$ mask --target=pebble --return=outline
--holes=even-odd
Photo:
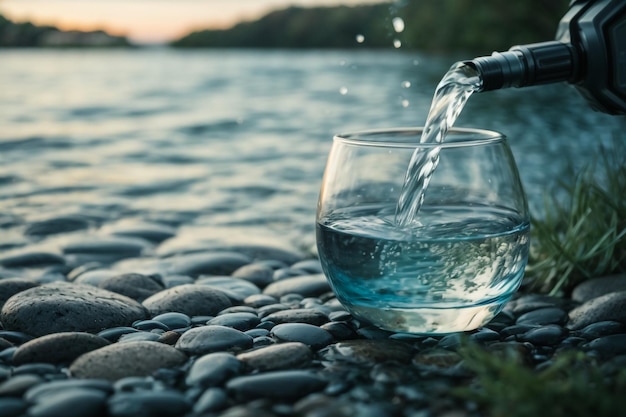
[[[281,343],[263,347],[247,352],[239,354],[236,358],[245,363],[250,367],[259,371],[268,371],[293,368],[294,369],[306,367],[310,364],[313,356],[310,348],[305,344],[298,342],[290,342],[286,343]]]
[[[58,374],[60,371],[58,367],[52,364],[44,363],[33,363],[29,364],[23,364],[12,368],[12,374],[13,376],[17,375],[30,374],[49,377],[53,374]]]
[[[594,298],[615,292],[626,291],[626,274],[615,275],[587,280],[576,286],[572,292],[572,299],[580,303],[584,303]]]
[[[539,327],[538,325],[524,324],[517,324],[506,327],[500,331],[501,336],[505,338],[510,336],[514,336],[528,332],[528,331]]]
[[[73,376],[79,378],[99,378],[113,381],[130,376],[149,376],[160,368],[170,368],[180,365],[188,359],[184,354],[172,347],[164,344],[147,341],[137,341],[139,342],[116,343],[85,354],[76,359],[71,365],[69,369]]]
[[[220,351],[238,351],[251,348],[253,344],[253,338],[238,330],[224,326],[208,325],[207,326],[194,328],[184,333],[179,339],[176,344],[176,348],[189,354],[197,355]]]
[[[73,284],[58,282],[35,287],[21,292],[10,298],[3,307],[0,313],[0,320],[6,329],[17,330],[35,336],[42,336],[47,334],[63,332],[87,332],[94,333],[110,327],[129,325],[135,321],[146,318],[147,312],[139,303],[127,297],[109,291],[80,284]],[[41,320],[41,317],[50,317],[52,320]]]
[[[19,398],[8,397],[4,398],[0,397],[0,410],[2,410],[2,417],[18,417],[23,416],[29,405],[26,402]]]
[[[15,351],[12,361],[14,365],[39,362],[57,364],[68,364],[83,354],[103,347],[109,344],[109,341],[104,338],[89,333],[73,332],[62,332],[39,337],[23,344]]]
[[[189,316],[208,315],[215,315],[220,311],[232,305],[228,296],[223,292],[211,287],[192,284],[186,284],[164,290],[144,300],[143,304],[149,311],[154,316],[170,312],[176,312],[185,314]]]
[[[291,265],[303,259],[302,254],[289,249],[271,245],[272,244],[236,244],[225,247],[224,249],[247,255],[256,262],[266,262],[269,264],[284,264]]]
[[[316,274],[312,275],[308,275],[291,278],[286,278],[269,284],[263,291],[264,294],[277,298],[279,298],[284,295],[294,293],[299,294],[304,297],[316,297],[331,291],[330,286],[326,278],[323,274]]]
[[[328,322],[319,327],[325,330],[331,334],[335,340],[345,340],[357,338],[357,333],[354,328],[345,322]]]
[[[310,324],[302,323],[285,323],[283,324],[279,324],[272,328],[271,333],[273,337],[282,342],[300,342],[310,347],[315,350],[318,350],[334,342],[334,339],[331,333],[319,327]]]
[[[118,343],[126,343],[134,341],[152,341],[157,342],[160,338],[160,334],[152,332],[142,331],[138,331],[140,332],[130,333],[123,335],[118,339]]]
[[[577,307],[569,312],[569,319],[568,328],[575,330],[581,329],[593,323],[604,321],[615,321],[626,324],[626,291],[620,291],[607,294],[594,298]]]
[[[31,222],[25,230],[23,234],[30,236],[46,236],[55,234],[64,233],[87,229],[90,225],[90,222],[88,218],[79,214],[69,214],[67,215],[61,215],[38,221]]]
[[[15,375],[0,384],[0,397],[20,397],[29,389],[45,381],[41,376],[33,374]]]
[[[40,284],[35,281],[29,279],[17,278],[9,278],[5,279],[0,279],[0,309],[4,305],[7,300],[14,295],[25,290],[38,286]]]
[[[104,228],[103,230],[112,235],[116,236],[120,236],[140,238],[151,242],[157,244],[175,236],[177,231],[174,228],[160,224],[152,223],[135,223],[133,224],[121,224]]]
[[[100,283],[111,277],[119,275],[118,271],[107,269],[94,269],[85,272],[77,276],[73,281],[75,283],[90,285],[97,287],[101,284]]]
[[[254,399],[263,398],[274,399],[282,401],[296,400],[309,394],[323,390],[327,383],[323,378],[310,371],[302,370],[290,370],[286,371],[275,371],[246,376],[242,376],[231,379],[226,385],[227,391],[239,401],[249,401]]]
[[[8,268],[29,268],[46,266],[51,265],[64,265],[66,262],[63,256],[55,253],[30,250],[26,249],[7,255],[0,257],[0,266]]]
[[[559,325],[563,325],[567,322],[568,316],[566,312],[560,308],[554,307],[549,307],[545,308],[541,308],[525,313],[518,317],[516,324],[541,325],[555,324]]]
[[[98,379],[65,379],[61,380],[56,380],[39,384],[32,388],[31,388],[24,394],[23,399],[30,403],[40,402],[44,397],[54,396],[59,393],[69,390],[78,389],[85,389],[101,391],[106,394],[111,394],[113,391],[113,385],[109,381]]]
[[[22,344],[27,342],[33,339],[33,337],[27,334],[18,331],[0,330],[0,338],[9,342],[13,344]]]
[[[415,352],[411,345],[403,342],[384,339],[375,340],[371,339],[356,339],[341,342],[331,345],[320,351],[321,356],[327,360],[361,364],[380,363],[390,361],[405,363],[409,363],[412,359]]]
[[[164,289],[163,285],[158,282],[153,276],[134,273],[133,273],[110,276],[103,279],[98,286],[103,289],[111,291],[128,297],[140,302]]]
[[[242,266],[248,264],[252,261],[249,257],[237,252],[209,252],[205,253],[196,253],[177,256],[169,259],[170,263],[167,270],[170,274],[191,276],[195,278],[201,275],[229,275]]]
[[[185,328],[190,326],[192,322],[191,318],[187,314],[176,312],[167,312],[156,316],[151,320],[159,322],[166,326],[170,329],[178,329]],[[208,320],[204,320],[205,323]]]
[[[228,397],[225,391],[220,388],[212,387],[205,390],[192,407],[195,414],[200,414],[213,412],[222,410],[228,406]]]
[[[307,259],[295,263],[290,266],[294,269],[302,270],[310,274],[319,274],[323,273],[321,262],[317,259]]]
[[[264,288],[273,281],[273,274],[274,270],[270,267],[266,265],[258,263],[250,263],[252,264],[245,265],[239,268],[232,273],[233,277],[245,280],[254,284],[259,288]]]
[[[451,350],[455,350],[461,345],[462,341],[462,334],[458,333],[453,333],[447,335],[440,339],[437,345],[439,348]]]
[[[244,301],[244,304],[250,306],[254,308],[259,308],[278,303],[278,300],[274,297],[264,294],[258,294],[247,297]]]
[[[519,341],[532,343],[534,345],[551,346],[558,345],[568,334],[567,329],[557,325],[548,325],[532,329],[518,337]]]
[[[194,361],[186,377],[185,382],[188,386],[200,386],[205,388],[222,385],[227,380],[239,374],[242,368],[242,362],[232,354],[223,352],[217,352],[204,355]]]
[[[84,237],[76,239],[63,245],[62,250],[64,254],[85,255],[95,255],[96,259],[100,257],[113,260],[131,257],[139,257],[143,251],[150,247],[149,243],[143,239],[122,237],[102,236],[94,236],[88,237]]]
[[[108,404],[109,415],[115,417],[177,417],[185,415],[191,408],[191,405],[181,392],[170,390],[160,390],[158,391],[139,391],[131,393],[123,392],[115,394],[109,399]]]
[[[98,415],[105,411],[107,395],[105,392],[99,390],[83,388],[73,388],[57,392],[53,395],[46,396],[28,409],[28,417],[56,417],[60,416],[69,417],[90,417]]]
[[[155,320],[141,320],[136,322],[132,326],[136,329],[142,331],[147,331],[158,330],[169,331],[170,329],[168,326],[159,321]]]
[[[319,310],[311,309],[289,309],[275,312],[266,316],[261,319],[263,321],[271,321],[277,324],[286,323],[306,323],[319,326],[329,321],[327,316]]]
[[[613,321],[602,321],[600,322],[592,323],[581,330],[579,333],[580,336],[588,340],[591,340],[600,337],[620,333],[626,332],[626,326],[625,324]]]
[[[242,279],[230,277],[200,277],[195,283],[199,285],[207,285],[218,289],[228,294],[233,298],[242,303],[244,299],[252,295],[259,294],[261,290],[254,284]]]
[[[613,334],[615,335],[604,336],[596,339],[583,346],[584,349],[597,352],[604,357],[608,357],[626,354],[626,334]]]
[[[479,343],[491,342],[495,341],[499,341],[501,337],[498,332],[488,328],[483,328],[470,335],[469,340]]]
[[[133,327],[121,326],[120,327],[116,327],[104,330],[98,333],[98,336],[103,338],[111,342],[115,342],[122,336],[126,334],[139,332],[139,330]]]
[[[260,323],[259,317],[255,314],[247,312],[233,312],[235,313],[221,314],[211,319],[206,323],[209,325],[219,325],[233,328],[241,331],[245,331],[249,330],[253,328]]]

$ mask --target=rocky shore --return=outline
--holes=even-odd
[[[86,416],[240,416],[357,416],[456,417],[489,415],[489,411],[471,399],[457,394],[457,389],[476,385],[476,373],[467,366],[460,347],[470,344],[539,372],[567,352],[579,352],[590,360],[606,375],[616,374],[626,362],[626,276],[605,277],[580,284],[569,299],[520,293],[485,327],[470,333],[431,337],[391,333],[367,326],[351,316],[336,300],[315,258],[271,244],[217,244],[170,249],[161,243],[176,236],[176,229],[162,223],[138,224],[101,234],[91,233],[81,217],[56,217],[25,227],[24,234],[34,244],[3,248],[0,257],[0,415],[5,417]],[[55,245],[36,245],[54,236]]]

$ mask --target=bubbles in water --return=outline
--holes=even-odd
[[[365,38],[362,34],[358,34],[357,36],[356,34],[356,39],[357,43],[363,43],[365,39]]]
[[[401,102],[402,107],[405,108],[409,107],[410,103],[409,100],[405,99],[404,98]]]
[[[401,83],[403,88],[407,88],[407,89],[411,87],[411,82],[409,81],[405,81]]]
[[[392,19],[392,24],[396,32],[399,33],[403,32],[405,28],[405,24],[403,20],[399,17],[396,17]]]
[[[342,86],[341,88],[340,86],[339,93],[342,95],[346,95],[348,92],[348,88],[344,86]]]
[[[400,40],[396,39],[393,42],[393,46],[397,49],[401,47],[402,44]]]

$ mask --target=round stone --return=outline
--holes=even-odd
[[[272,297],[279,298],[287,294],[295,293],[303,296],[304,297],[316,297],[331,291],[330,286],[326,278],[323,274],[316,274],[312,275],[308,275],[291,278],[287,278],[271,283],[264,289],[263,293]]]
[[[210,286],[219,289],[240,302],[249,296],[261,293],[260,290],[255,284],[242,279],[230,277],[200,277],[196,282],[196,284]]]
[[[33,374],[14,375],[0,384],[0,397],[20,397],[29,389],[45,381],[41,376]]]
[[[87,217],[77,214],[70,214],[66,215],[61,215],[30,223],[24,232],[25,235],[34,236],[45,236],[54,234],[63,233],[86,229],[89,227],[90,223]]]
[[[533,345],[548,346],[553,346],[558,344],[568,335],[568,331],[562,327],[557,325],[548,325],[532,329],[518,337],[519,341],[532,343]]]
[[[131,224],[120,224],[105,228],[104,231],[115,236],[121,236],[139,238],[144,239],[153,243],[160,243],[176,235],[176,229],[161,224],[149,223],[133,223]]]
[[[55,417],[59,416],[88,417],[99,415],[105,410],[107,394],[100,390],[81,388],[73,388],[58,392],[54,395],[46,396],[33,406],[29,408],[28,415],[34,417]]]
[[[108,395],[113,392],[113,386],[111,382],[99,379],[75,379],[70,379],[55,380],[39,384],[32,388],[31,388],[24,394],[23,399],[31,403],[36,403],[41,402],[44,398],[57,395],[68,390],[81,389],[98,390]]]
[[[182,255],[170,259],[171,264],[167,269],[170,274],[191,276],[192,277],[197,277],[201,275],[229,275],[237,269],[244,265],[248,264],[252,261],[249,257],[235,252],[209,252],[205,253],[197,253]]]
[[[245,331],[253,328],[260,323],[260,320],[256,314],[244,312],[234,312],[236,313],[221,314],[209,320],[206,324],[213,325],[219,325],[233,328],[241,331]]]
[[[181,365],[187,360],[186,356],[173,347],[161,343],[146,341],[137,341],[139,342],[116,343],[82,355],[72,363],[69,369],[72,375],[77,378],[99,378],[112,381],[131,376],[147,376],[151,375],[160,368],[169,368]]]
[[[29,405],[26,402],[19,398],[5,397],[7,398],[0,398],[0,409],[2,412],[4,417],[19,417],[25,415],[25,412]]]
[[[262,321],[270,321],[277,324],[286,323],[305,323],[317,326],[321,325],[329,321],[328,317],[321,311],[314,309],[287,309],[285,310],[277,311],[262,318]]]
[[[626,274],[619,274],[610,276],[587,280],[576,286],[572,293],[572,299],[580,303],[584,303],[594,298],[615,292],[626,291]]]
[[[578,307],[570,311],[568,326],[571,329],[576,330],[581,329],[593,323],[603,321],[614,321],[626,324],[626,291],[620,291],[607,294],[591,299]]]
[[[222,384],[228,379],[239,374],[242,367],[241,361],[231,354],[222,352],[218,352],[205,355],[197,359],[190,368],[185,381],[188,386],[194,386],[198,385],[205,387],[217,386]]]
[[[115,259],[119,259],[127,257],[136,257],[140,256],[142,252],[150,246],[146,240],[142,239],[121,237],[101,236],[94,236],[90,237],[77,239],[64,245],[62,248],[64,254],[85,255],[98,255]]]
[[[16,278],[9,278],[5,279],[0,279],[0,309],[8,299],[14,295],[27,289],[35,287],[39,285],[37,282],[28,279]]]
[[[17,330],[35,336],[42,336],[47,334],[65,332],[84,332],[95,333],[103,329],[119,326],[129,325],[135,321],[147,318],[147,312],[139,303],[127,297],[105,290],[85,285],[57,282],[36,287],[23,291],[10,298],[3,307],[0,313],[0,320],[6,329]],[[41,320],[47,316],[50,320]]]
[[[55,253],[36,251],[28,249],[26,250],[21,250],[17,252],[8,254],[0,258],[0,266],[8,268],[29,268],[53,265],[65,265],[65,259],[61,256]]]
[[[25,343],[16,350],[13,356],[13,364],[18,365],[28,363],[35,363],[40,362],[44,363],[63,364],[71,362],[83,354],[103,347],[109,344],[109,341],[101,337],[89,333],[71,332],[63,332],[42,336]]]
[[[314,373],[309,371],[301,370],[289,370],[287,371],[279,371],[267,372],[254,375],[237,377],[230,380],[227,384],[227,390],[239,401],[249,401],[254,399],[263,398],[278,400],[296,400],[308,394],[322,390],[327,385],[326,381]]]
[[[261,371],[268,371],[272,370],[302,368],[309,365],[313,356],[310,348],[304,344],[297,342],[287,342],[263,347],[247,352],[238,355],[237,358],[252,368]]]
[[[170,312],[156,315],[152,320],[162,323],[170,329],[180,329],[185,328],[191,325],[191,318],[186,314],[175,312]]]
[[[564,325],[567,321],[567,313],[562,309],[555,307],[550,307],[546,308],[541,308],[525,313],[518,317],[516,324],[543,325],[553,324]]]
[[[183,313],[189,316],[210,315],[215,315],[220,311],[232,305],[228,296],[223,292],[211,287],[192,284],[187,284],[168,289],[160,292],[144,300],[143,304],[150,312],[154,316],[169,312],[176,312]]]
[[[604,336],[596,339],[583,346],[586,350],[596,351],[605,357],[609,357],[626,354],[626,334],[613,334],[615,335]]]
[[[219,411],[227,407],[228,403],[228,397],[226,393],[223,389],[219,388],[209,388],[205,390],[195,403],[193,407],[194,413],[200,415],[204,413],[208,413],[212,412]]]
[[[105,278],[99,283],[99,287],[128,297],[140,302],[164,289],[163,285],[158,282],[153,276],[133,273],[116,275]]]
[[[595,339],[604,336],[620,333],[626,333],[626,326],[625,324],[613,321],[602,321],[600,322],[593,323],[583,328],[580,332],[580,336],[588,340]]]
[[[282,324],[279,324],[272,328],[271,334],[280,341],[285,342],[300,342],[311,347],[312,349],[317,350],[326,346],[334,342],[333,336],[327,331],[319,327],[310,324],[302,323],[286,323]]]
[[[273,274],[274,270],[270,267],[266,265],[258,263],[252,263],[241,267],[232,273],[233,277],[248,281],[254,284],[259,288],[264,288],[273,281]]]
[[[189,354],[198,355],[220,351],[238,351],[251,348],[253,344],[253,338],[238,330],[224,326],[210,325],[201,327],[193,328],[184,333],[178,340],[176,344],[176,348]]]
[[[159,390],[157,391],[139,391],[130,393],[124,392],[115,394],[108,400],[108,407],[109,415],[113,417],[149,417],[153,416],[166,417],[173,417],[184,416],[191,408],[190,404],[183,394],[177,391],[169,390]]]

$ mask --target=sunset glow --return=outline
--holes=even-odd
[[[230,27],[238,21],[255,19],[273,9],[296,5],[315,6],[347,4],[379,3],[385,0],[156,0],[0,0],[0,13],[14,21],[29,21],[39,25],[53,25],[65,30],[104,30],[111,34],[127,36],[135,43],[160,43],[170,41],[197,29]]]

